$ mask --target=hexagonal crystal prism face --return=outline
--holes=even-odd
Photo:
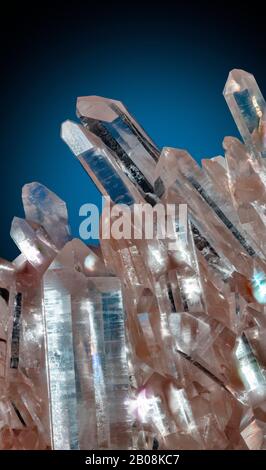
[[[235,69],[230,72],[224,89],[224,96],[241,135],[246,145],[256,154],[266,157],[266,104],[262,94],[253,75],[242,70]]]
[[[90,96],[77,98],[77,113],[80,118],[83,125],[100,138],[104,144],[114,152],[118,160],[122,162],[134,177],[133,167],[139,170],[149,183],[152,183],[152,179],[156,161],[159,156],[159,150],[142,128],[129,113],[121,102],[101,97]]]
[[[126,352],[125,317],[120,279],[104,273],[101,261],[90,249],[76,239],[66,245],[43,276],[43,311],[45,327],[46,351],[50,397],[51,425],[54,449],[127,448],[131,446],[131,425],[126,404],[129,397],[129,376]],[[88,256],[93,258],[95,267],[91,271],[87,269]]]
[[[27,220],[35,222],[39,224],[44,228],[54,244],[59,249],[63,247],[70,239],[70,230],[68,224],[68,214],[65,202],[62,200],[55,194],[43,185],[37,182],[24,185],[22,192],[22,197],[24,209]]]
[[[128,111],[122,102],[98,96],[86,96],[77,98],[77,115],[85,125],[90,125],[89,120],[95,120],[107,123],[114,123],[120,117],[131,130],[132,134],[138,136],[141,141],[152,149],[153,149],[154,157],[158,158],[159,154],[159,151],[155,144],[145,131]]]
[[[41,273],[44,272],[52,261],[57,252],[57,249],[46,232],[43,227],[36,224],[14,216],[12,223],[10,233],[11,237],[27,260],[35,269]]]
[[[106,145],[100,137],[96,135],[88,129],[74,122],[66,121],[62,124],[61,131],[61,137],[65,141],[103,195],[108,196],[115,203],[131,205],[136,202],[152,199],[153,191],[153,186],[135,162],[123,151],[114,150]],[[152,178],[151,172],[146,171],[151,181]]]

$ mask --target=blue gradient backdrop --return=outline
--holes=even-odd
[[[135,11],[109,8],[103,11],[96,8],[92,10],[83,1],[77,14],[78,4],[71,2],[63,12],[51,7],[40,15],[24,16],[22,21],[11,22],[4,33],[4,70],[1,94],[2,106],[1,149],[1,211],[0,256],[11,260],[18,252],[9,235],[10,225],[13,215],[22,216],[21,189],[26,182],[39,181],[46,185],[67,202],[73,234],[77,237],[80,220],[78,213],[80,205],[86,202],[100,203],[100,195],[93,184],[60,138],[60,123],[67,118],[75,119],[75,101],[77,96],[95,94],[122,100],[159,146],[186,147],[197,160],[220,154],[222,150],[222,140],[225,135],[238,135],[222,93],[229,70],[233,68],[243,68],[255,74],[260,85],[266,95],[265,54],[265,45],[251,42],[252,32],[247,30],[247,17],[235,14],[233,18],[210,11],[186,7],[148,10],[144,8],[141,15]]]

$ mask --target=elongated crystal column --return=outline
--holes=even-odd
[[[135,202],[142,199],[140,193],[135,189],[134,184],[138,182],[131,182],[128,177],[120,163],[116,160],[114,155],[96,136],[86,129],[76,123],[70,121],[66,121],[62,124],[61,133],[62,138],[70,148],[103,195],[109,196],[113,202],[117,204],[121,203],[131,205]]]
[[[81,241],[74,240],[67,244],[45,274],[43,279],[44,313],[48,378],[50,397],[50,409],[51,429],[54,449],[127,448],[131,446],[131,423],[127,413],[129,385],[125,338],[125,318],[120,281],[103,273],[100,261],[95,263],[95,268],[88,272],[87,265],[88,256],[96,257]]]
[[[215,264],[220,272],[227,276],[231,274],[235,267],[240,271],[246,272],[250,276],[251,269],[247,270],[246,259],[246,254],[255,258],[257,255],[256,248],[251,245],[248,235],[235,217],[235,211],[230,211],[230,207],[220,195],[215,195],[211,182],[193,160],[191,156],[185,151],[171,148],[164,148],[158,163],[156,173],[159,176],[155,183],[155,188],[168,188],[168,192],[162,194],[162,200],[171,201],[179,203],[188,201],[188,211],[192,225],[193,232],[195,227],[197,232],[206,239],[213,254],[217,254]],[[196,246],[201,245],[197,243],[197,236],[194,237]],[[204,218],[198,215],[204,212]],[[208,263],[211,261],[208,255]]]
[[[102,142],[112,153],[116,161],[121,167],[129,179],[143,196],[147,202],[154,204],[156,199],[153,188],[154,173],[156,162],[160,155],[160,151],[141,127],[129,113],[125,107],[121,102],[102,97],[88,96],[77,98],[77,114],[80,118],[83,125],[99,138]]]
[[[79,448],[78,426],[77,419],[77,397],[74,356],[72,328],[71,296],[58,277],[56,271],[52,265],[45,275],[43,281],[44,316],[45,332],[47,353],[47,366],[49,390],[50,408],[50,417],[52,441],[53,448],[57,450],[68,449],[74,450]]]
[[[119,157],[123,159],[123,157],[129,159],[140,168],[141,171],[149,167],[151,172],[153,168],[152,160],[158,160],[160,152],[159,149],[134,118],[130,114],[123,104],[119,101],[97,96],[85,96],[77,98],[77,114],[84,126],[91,130],[96,135],[101,138],[106,145],[116,152]]]
[[[224,96],[241,135],[248,148],[256,154],[266,158],[266,104],[263,96],[253,75],[245,71],[234,69],[229,74],[224,90]]]
[[[118,449],[130,448],[132,444],[131,429],[131,420],[128,413],[127,404],[129,393],[129,383],[124,324],[124,313],[121,288],[119,280],[113,277],[105,278],[89,278],[89,295],[88,310],[90,330],[90,348],[95,394],[95,404],[98,447]]]
[[[259,363],[244,333],[238,339],[238,341],[235,353],[238,361],[238,365],[239,373],[245,387],[246,392],[250,403],[255,406],[264,401],[266,396],[266,382],[263,369]]]
[[[260,255],[262,259],[266,244],[265,221],[266,187],[264,164],[266,160],[251,160],[250,154],[242,143],[235,138],[231,137],[224,138],[225,158],[228,174],[229,187],[232,200],[240,221],[245,228],[249,236],[253,241],[254,246],[258,246],[257,251],[261,250]]]

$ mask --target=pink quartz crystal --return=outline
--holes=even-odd
[[[13,218],[11,236],[22,253],[12,262],[0,259],[0,449],[144,449],[253,450],[266,449],[266,179],[266,104],[253,75],[240,70],[233,70],[226,81],[224,94],[244,142],[230,136],[224,139],[225,155],[203,160],[201,167],[184,149],[158,148],[121,102],[96,96],[78,97],[77,112],[82,124],[66,121],[62,126],[62,137],[104,196],[109,196],[111,207],[118,203],[129,207],[128,227],[133,235],[128,238],[104,237],[106,227],[117,222],[117,216],[104,211],[101,221],[100,247],[88,247],[81,240],[71,239],[66,204],[46,187],[37,182],[24,185],[22,193],[26,219]],[[133,216],[134,203],[179,207],[186,207],[188,218],[185,227],[180,213],[175,212],[173,238],[161,239],[158,234],[146,239]]]

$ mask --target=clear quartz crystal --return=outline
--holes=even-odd
[[[43,272],[51,262],[57,251],[57,249],[51,241],[45,230],[40,226],[32,226],[32,224],[26,220],[14,217],[11,228],[11,236],[18,247],[29,263],[38,271]]]
[[[253,76],[241,70],[233,70],[229,75],[224,94],[244,142],[232,137],[224,138],[225,155],[203,160],[201,168],[185,150],[166,147],[160,150],[120,101],[95,96],[80,97],[77,101],[77,114],[82,124],[65,120],[61,129],[61,136],[104,196],[109,196],[112,204],[125,203],[129,211],[127,222],[132,238],[117,238],[111,230],[110,238],[104,238],[105,227],[118,221],[112,211],[103,211],[100,246],[90,248],[78,239],[71,239],[66,205],[63,200],[40,183],[25,184],[22,191],[26,220],[14,217],[10,233],[21,253],[13,262],[0,259],[0,449],[188,449],[251,450],[266,449],[266,243],[265,232],[266,210],[266,184],[265,167],[266,123],[265,102]],[[155,208],[173,205],[166,240],[159,237],[164,217],[157,214],[153,237],[147,238],[134,215],[134,203],[149,204]]]
[[[124,404],[128,400],[129,384],[124,325],[125,317],[119,280],[104,273],[106,277],[97,276],[97,270],[86,276],[82,273],[80,265],[75,263],[77,251],[82,249],[82,243],[75,240],[66,245],[44,275],[43,282],[45,335],[47,350],[47,366],[50,402],[51,426],[54,449],[115,448],[130,447],[131,434],[130,427],[130,418]],[[85,261],[91,252],[87,248],[86,258],[83,258],[83,267],[85,270]]]
[[[70,230],[68,224],[68,215],[66,205],[59,197],[43,185],[39,183],[35,182],[23,186],[22,193],[22,199],[26,218],[31,221],[36,222],[44,228],[54,244],[60,249],[70,240]]]
[[[111,151],[93,134],[74,122],[66,121],[62,124],[61,133],[62,137],[94,182],[103,195],[109,196],[114,203],[121,203],[131,205],[135,202],[135,195],[138,195],[135,190],[133,184],[127,178],[124,173],[123,169],[114,157]]]
[[[265,158],[266,156],[265,126],[266,116],[266,103],[253,75],[242,70],[235,69],[230,72],[224,89],[224,96],[242,137],[249,150]]]
[[[157,159],[159,155],[159,150],[150,138],[136,121],[129,113],[121,102],[101,97],[88,96],[77,98],[77,114],[84,126],[88,128],[102,139],[104,143],[122,158],[129,160],[138,167],[140,171],[144,171],[150,172],[150,182],[152,177],[152,172],[154,168],[153,161]]]

